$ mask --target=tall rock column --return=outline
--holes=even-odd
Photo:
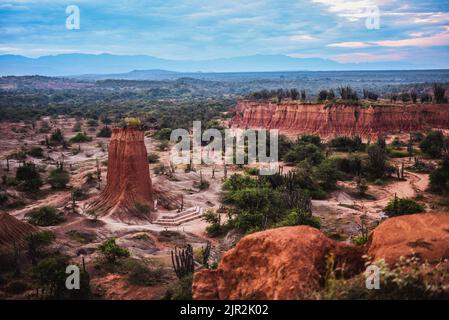
[[[99,216],[109,215],[121,220],[150,219],[150,212],[153,208],[153,190],[149,172],[147,152],[144,142],[144,132],[135,127],[128,126],[124,128],[114,128],[109,145],[108,158],[107,185],[98,198],[88,206],[88,211]]]

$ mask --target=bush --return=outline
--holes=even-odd
[[[161,268],[151,269],[146,266],[141,262],[139,262],[132,265],[129,272],[128,277],[128,282],[134,285],[147,286],[153,286],[161,282],[163,277],[163,269]]]
[[[77,134],[70,139],[70,142],[75,143],[79,143],[88,142],[92,141],[92,137],[91,137],[85,134],[87,133],[78,132]]]
[[[70,176],[68,172],[64,170],[62,170],[58,168],[59,169],[54,169],[50,174],[48,178],[48,182],[51,186],[52,188],[57,189],[61,189],[66,187],[70,180]]]
[[[430,173],[430,190],[435,193],[440,193],[444,194],[444,193],[448,194],[449,192],[449,158],[445,158],[442,162],[439,167]]]
[[[49,226],[56,225],[63,221],[65,221],[64,220],[54,207],[48,206],[44,206],[33,210],[33,211],[27,214],[27,218],[30,223],[34,225],[41,226]]]
[[[42,185],[43,184],[39,173],[36,168],[34,164],[30,163],[27,163],[17,169],[16,174],[16,179],[19,183],[20,186],[23,190],[33,192],[39,190]]]
[[[312,164],[315,165],[319,164],[324,158],[324,156],[320,148],[316,144],[300,142],[300,143],[295,145],[292,150],[289,151],[285,156],[283,160],[289,163],[298,163],[302,161],[306,160]]]
[[[28,151],[28,155],[37,158],[42,158],[43,156],[43,149],[40,147],[34,147]]]
[[[65,141],[65,139],[63,134],[61,130],[59,128],[55,130],[50,137],[50,141],[49,139],[50,144],[55,145],[60,145],[64,143]]]
[[[313,216],[311,212],[298,211],[297,209],[292,209],[278,224],[277,222],[276,227],[292,226],[301,225],[307,225],[317,229],[321,229],[321,222],[319,218],[320,217]]]
[[[120,246],[116,244],[115,239],[109,239],[102,243],[98,248],[101,254],[106,258],[107,262],[111,263],[115,263],[119,258],[129,257],[129,253],[128,249],[120,247]]]
[[[424,153],[428,155],[432,158],[440,158],[442,154],[442,152],[444,145],[444,136],[442,132],[440,131],[433,131],[427,134],[427,135],[420,144],[420,148]]]
[[[154,134],[154,137],[159,140],[165,141],[169,141],[170,139],[171,134],[172,130],[171,128],[164,128],[162,129],[161,129]]]
[[[425,211],[424,207],[419,204],[413,200],[409,199],[403,199],[395,197],[394,199],[390,200],[388,204],[383,210],[389,217],[399,216],[404,215],[411,214],[420,213]]]
[[[388,168],[386,151],[378,145],[371,145],[368,149],[368,159],[366,169],[373,179],[378,179],[382,178],[386,175]]]
[[[35,265],[38,257],[42,256],[42,250],[51,244],[56,238],[54,233],[50,231],[44,231],[40,232],[31,234],[26,237],[28,255],[33,265]]]
[[[342,175],[340,171],[336,167],[334,161],[326,160],[317,166],[315,170],[315,176],[318,180],[323,189],[328,190],[332,190],[336,188],[337,180],[341,179]]]
[[[102,137],[107,138],[111,137],[112,133],[112,129],[108,126],[104,126],[104,128],[103,126],[97,134],[97,137]]]
[[[179,280],[172,286],[168,289],[164,297],[164,300],[192,300],[192,287],[193,275],[189,275]]]
[[[148,156],[148,161],[150,164],[154,164],[158,162],[159,162],[159,158],[160,158],[158,154],[156,153],[149,153]]]
[[[360,137],[356,136],[352,138],[344,136],[340,136],[333,139],[329,142],[330,146],[334,148],[338,151],[351,152],[364,150],[364,146]]]

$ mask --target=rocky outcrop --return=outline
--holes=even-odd
[[[401,257],[418,256],[423,262],[436,263],[449,257],[449,213],[427,213],[423,214],[409,215],[388,219],[379,225],[372,233],[367,244],[362,248],[329,239],[318,230],[305,226],[279,228],[256,233],[242,238],[234,248],[225,253],[216,270],[202,270],[194,274],[193,291],[193,299],[296,299],[307,298],[322,286],[326,271],[326,260],[330,253],[334,254],[335,270],[343,269],[345,277],[357,274],[364,268],[363,255],[367,254],[375,260],[384,259],[392,267]]]
[[[21,221],[10,215],[6,213],[0,213],[0,247],[4,246],[9,247],[14,246],[14,243],[18,245],[23,243],[26,237],[31,234],[39,231],[38,228],[26,222]]]
[[[152,183],[150,178],[147,154],[147,152],[144,142],[144,132],[134,127],[126,127],[124,128],[114,128],[109,145],[108,161],[107,184],[105,188],[100,195],[88,208],[89,213],[94,213],[100,216],[105,215],[113,216],[118,219],[124,221],[139,219],[150,219],[150,212],[153,207]]]
[[[279,104],[275,103],[243,100],[239,102],[235,109],[235,115],[231,121],[231,126],[235,128],[254,128],[279,129],[281,133],[288,135],[311,134],[318,134],[324,138],[342,135],[350,136],[357,135],[367,138],[376,138],[380,135],[395,133],[405,133],[433,128],[449,129],[449,105],[433,105],[429,104],[411,105],[389,105],[364,107],[353,105],[345,105],[305,104],[298,102],[286,102]]]
[[[304,298],[322,285],[323,277],[326,271],[326,261],[329,254],[334,253],[335,269],[344,266],[345,275],[357,273],[363,267],[362,250],[354,246],[334,241],[328,238],[318,230],[307,226],[298,226],[273,229],[256,233],[245,237],[232,249],[225,254],[216,270],[203,270],[196,273],[194,277],[193,288],[193,299],[293,299]]]
[[[398,262],[401,256],[405,257],[409,257],[413,255],[419,257],[421,261],[427,261],[431,263],[438,262],[443,259],[449,259],[449,213],[427,213],[423,214],[419,214],[402,216],[388,219],[381,223],[372,233],[369,241],[367,245],[368,249],[368,255],[375,261],[379,259],[384,259],[389,265],[393,265]]]

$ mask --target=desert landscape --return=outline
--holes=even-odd
[[[224,127],[236,128],[279,129],[281,134],[279,172],[274,177],[258,175],[259,164],[227,165],[221,163],[193,165],[174,165],[171,159],[172,141],[167,140],[167,129],[146,128],[137,118],[127,118],[115,124],[105,118],[91,119],[61,115],[11,123],[3,122],[0,127],[2,191],[2,297],[6,299],[40,299],[56,294],[58,283],[49,286],[30,271],[39,267],[56,268],[60,259],[82,266],[89,283],[88,297],[99,299],[237,299],[273,299],[326,298],[323,269],[330,254],[339,254],[332,269],[338,273],[344,263],[349,263],[342,279],[361,277],[365,254],[374,259],[386,259],[391,268],[403,258],[414,257],[447,268],[449,217],[446,190],[431,190],[429,174],[440,166],[439,157],[447,156],[448,104],[375,103],[367,108],[353,102],[324,104],[287,99],[283,101],[242,100],[212,120]],[[269,190],[264,183],[284,184],[299,198],[287,197],[285,201],[292,201],[291,211],[267,212],[262,225],[257,218],[241,218],[243,214],[256,215],[258,210],[241,211],[251,200],[251,190]],[[298,285],[284,290],[278,268],[299,268],[290,275]],[[426,140],[443,141],[436,157],[426,154]],[[276,245],[262,248],[245,243],[257,238],[272,239]],[[285,258],[265,262],[283,241]],[[379,163],[369,161],[384,161],[385,165],[377,179],[370,173]],[[273,193],[262,211],[274,210]],[[316,260],[304,260],[308,250],[317,253]],[[301,268],[317,268],[313,274],[300,272]],[[221,269],[220,280],[210,277]],[[303,174],[308,171],[315,177],[315,182]],[[392,230],[383,231],[391,219]],[[292,255],[287,250],[305,249]],[[235,284],[225,278],[241,279]],[[265,261],[259,268],[253,261]],[[397,217],[410,211],[417,214]],[[312,227],[292,227],[299,223]],[[26,177],[21,179],[21,171],[26,171]],[[242,261],[241,256],[247,256],[248,262]],[[414,225],[412,230],[402,223]],[[247,199],[239,203],[241,195]],[[253,189],[252,183],[261,184]]]
[[[139,309],[170,318],[227,318],[249,316],[280,318],[282,312],[301,314],[308,306],[315,315],[327,310],[335,314],[363,316],[342,300],[363,301],[367,312],[384,310],[385,300],[449,300],[449,3],[442,1],[393,0],[203,1],[63,1],[3,0],[0,5],[0,304],[12,307],[12,315],[27,309],[46,316],[54,309],[45,303],[50,300],[89,315],[83,303],[103,305],[95,309],[128,316]],[[437,308],[409,304],[399,312],[421,310],[428,316]],[[40,312],[30,305],[46,308]]]

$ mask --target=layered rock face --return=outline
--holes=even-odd
[[[334,241],[328,238],[318,230],[307,226],[298,226],[273,229],[253,234],[245,237],[232,249],[225,254],[216,270],[203,270],[196,273],[194,277],[193,290],[193,299],[297,299],[304,298],[313,291],[319,288],[322,277],[326,271],[326,257],[333,252],[336,268],[343,266],[347,274],[356,273],[363,267],[362,250],[354,246]]]
[[[91,203],[88,210],[99,215],[111,215],[125,221],[137,218],[149,219],[149,211],[153,208],[152,183],[150,177],[148,164],[147,151],[144,142],[144,132],[134,127],[127,127],[123,128],[114,128],[109,145],[108,158],[107,185],[97,200]]]
[[[286,102],[279,104],[275,103],[243,100],[239,102],[235,109],[236,115],[231,121],[231,126],[239,128],[254,128],[279,129],[281,133],[288,135],[311,134],[317,134],[324,138],[342,135],[351,136],[358,135],[365,138],[376,138],[380,135],[395,133],[405,133],[433,128],[449,129],[449,105],[432,105],[428,104],[416,105],[389,105],[364,107],[360,106],[340,105],[327,106],[323,104],[303,104],[296,102]]]
[[[322,285],[326,270],[326,258],[330,253],[334,254],[335,268],[343,267],[346,276],[354,275],[364,270],[363,255],[367,254],[375,260],[384,259],[392,266],[402,257],[407,257],[415,253],[423,261],[435,263],[449,257],[449,213],[441,214],[428,214],[410,215],[387,219],[373,231],[367,244],[363,247],[358,247],[331,240],[318,230],[305,226],[279,228],[256,233],[242,238],[236,246],[225,254],[216,270],[202,270],[195,273],[193,285],[193,299],[296,299],[307,298]]]
[[[27,236],[40,230],[38,228],[28,223],[21,221],[10,215],[6,213],[0,213],[0,246],[10,247],[16,244],[22,244]]]
[[[367,245],[368,249],[367,254],[375,260],[384,259],[390,265],[395,264],[401,256],[406,257],[414,255],[425,261],[432,263],[438,262],[442,259],[449,259],[449,213],[429,213],[427,214],[421,214],[402,216],[388,219],[381,223],[372,233],[369,241]]]

